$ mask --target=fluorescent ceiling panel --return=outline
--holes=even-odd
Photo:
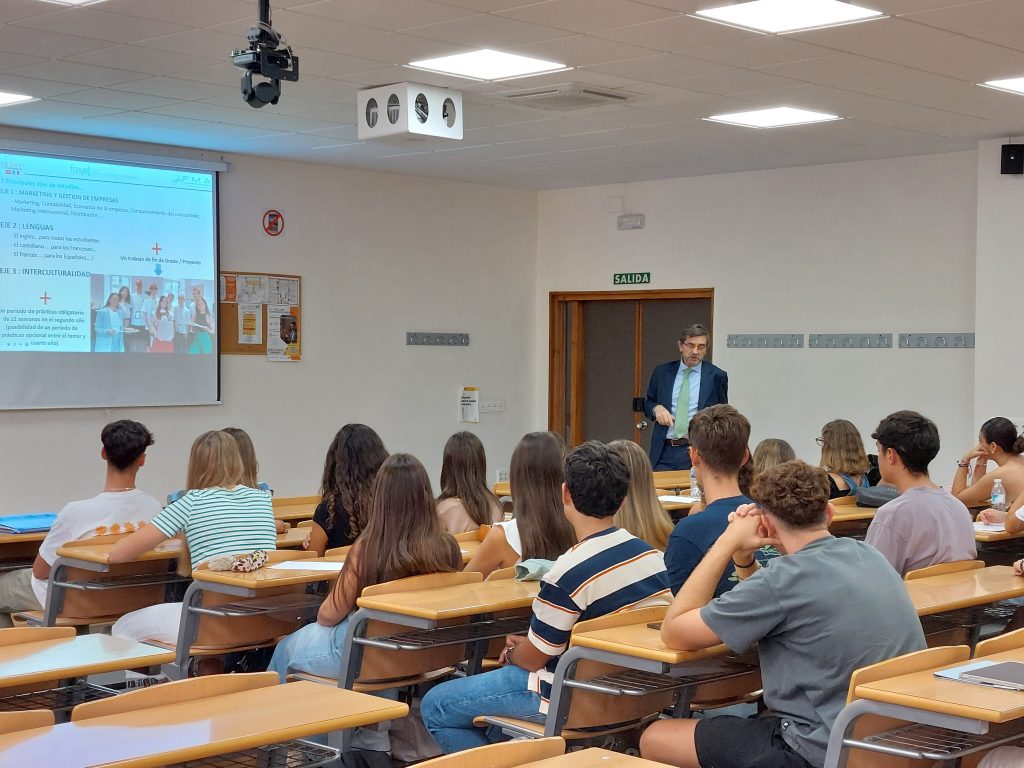
[[[3,92],[0,92],[0,107],[9,106],[38,100],[37,98],[27,95]]]
[[[837,0],[753,0],[743,3],[697,11],[693,17],[762,32],[776,34],[835,26],[884,18],[884,13]]]
[[[788,107],[776,107],[765,109],[709,116],[705,120],[755,128],[769,128],[839,120],[844,118],[835,115]]]
[[[534,75],[569,69],[565,64],[487,49],[474,51],[447,56],[410,62],[409,67],[483,81],[494,81]]]
[[[1011,78],[989,81],[979,84],[985,87],[1008,92],[1020,95],[1024,95],[1024,77]]]

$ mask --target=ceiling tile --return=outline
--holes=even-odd
[[[45,80],[89,86],[103,86],[143,79],[150,76],[146,73],[81,64],[69,61],[53,60],[13,70],[10,74]]]
[[[318,0],[291,6],[293,10],[300,13],[329,18],[390,31],[459,19],[473,15],[473,11],[426,0],[388,0],[384,2],[366,2],[362,0]]]
[[[276,31],[284,36],[289,44],[300,54],[303,47],[312,47],[331,51],[333,42],[377,34],[382,30],[348,22],[302,14],[289,10],[273,12],[273,26]],[[235,35],[243,39],[249,25],[236,22],[230,22],[207,27],[215,31]]]
[[[257,18],[257,11],[254,3],[242,0],[145,0],[106,0],[102,7],[105,12],[180,24],[185,19],[190,27],[202,27],[242,19],[255,22]]]
[[[110,86],[110,89],[149,96],[155,96],[175,100],[198,100],[231,94],[241,100],[239,85],[237,81],[230,86],[200,82],[171,77],[152,77],[143,80],[139,80]]]
[[[711,23],[687,16],[677,16],[668,19],[644,23],[597,32],[595,36],[633,45],[651,48],[659,51],[686,54],[699,47],[753,38],[759,38],[764,36],[749,31],[723,25]]]
[[[15,53],[0,52],[0,72],[12,70],[35,63],[39,63],[47,60],[46,58]]]
[[[59,58],[111,46],[115,43],[104,40],[7,25],[1,25],[0,30],[0,49],[6,53],[26,54],[35,56],[44,51],[48,58]]]
[[[855,53],[863,53],[903,45],[912,45],[951,36],[948,31],[929,27],[895,17],[823,29],[792,33],[785,37],[840,51]]]
[[[74,83],[54,81],[25,77],[4,72],[0,77],[0,90],[29,95],[39,98],[69,93],[81,90],[88,86]]]
[[[246,47],[244,34],[230,34],[202,29],[192,29],[184,31],[140,41],[136,44],[142,47],[229,63],[231,54],[234,49]]]
[[[91,7],[73,7],[15,22],[16,26],[110,41],[128,43],[147,38],[168,34],[189,28],[189,25],[141,18],[98,10]]]
[[[858,77],[867,77],[895,72],[901,69],[898,65],[859,55],[841,53],[819,58],[785,63],[763,67],[761,71],[795,79],[827,85],[833,85],[839,82]]]
[[[167,75],[196,68],[202,61],[197,61],[196,57],[172,52],[128,45],[119,45],[69,57],[68,61],[156,75]],[[226,61],[223,66],[231,66]]]
[[[780,36],[761,36],[755,38],[695,48],[688,51],[688,55],[694,58],[725,63],[735,66],[754,68],[786,63],[820,58],[833,53],[828,49]]]
[[[299,75],[310,75],[316,77],[343,77],[351,73],[361,72],[382,67],[383,62],[347,56],[310,48],[303,50],[300,56]]]
[[[455,53],[469,49],[451,43],[423,38],[401,33],[388,32],[336,41],[322,48],[333,52],[396,65],[403,65],[413,61]]]
[[[49,97],[51,100],[91,106],[102,107],[119,110],[136,110],[163,106],[174,103],[173,99],[102,88],[89,88],[68,94]]]
[[[627,0],[602,0],[596,3],[591,0],[545,0],[547,1],[499,12],[498,15],[578,33],[589,33],[611,28],[664,19],[676,16],[675,12]]]
[[[405,31],[421,37],[455,43],[473,49],[486,47],[501,49],[513,45],[530,43],[564,36],[564,31],[553,28],[490,15],[477,15],[459,20],[410,28]]]
[[[643,48],[584,35],[572,35],[510,48],[511,52],[558,61],[574,67],[581,67],[644,57],[656,53],[651,49]]]

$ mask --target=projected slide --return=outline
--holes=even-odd
[[[23,375],[29,393],[47,390],[45,397],[20,396],[0,407],[78,404],[75,393],[62,394],[32,378],[74,364],[74,376],[125,390],[86,404],[145,404],[183,401],[209,402],[216,399],[216,362],[200,371],[213,384],[205,389],[212,394],[200,395],[201,382],[165,391],[162,385],[133,391],[129,385],[136,375],[111,375],[111,370],[139,371],[139,356],[205,356],[214,361],[217,342],[215,174],[58,157],[0,153],[0,367],[5,362],[26,365]],[[112,368],[97,361],[113,354],[126,359]],[[154,362],[153,374],[163,371],[162,364]]]

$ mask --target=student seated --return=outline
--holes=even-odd
[[[538,559],[553,560],[576,543],[575,532],[562,513],[561,488],[564,478],[565,444],[559,436],[551,432],[534,432],[524,436],[514,450],[510,464],[510,487],[513,500],[514,520],[495,523],[466,567],[466,571],[483,573],[484,579],[494,570],[510,567],[523,560]]]
[[[883,419],[872,436],[876,441],[882,480],[896,486],[901,495],[879,508],[867,531],[865,541],[878,549],[900,574],[941,563],[975,559],[977,552],[972,516],[965,505],[948,491],[932,482],[928,474],[929,463],[938,453],[940,445],[938,430],[932,421],[914,411],[899,411]]]
[[[473,718],[481,714],[544,721],[554,673],[560,655],[566,650],[574,623],[627,609],[666,604],[670,596],[662,555],[641,540],[614,526],[613,518],[628,490],[628,467],[603,443],[587,442],[571,452],[565,462],[565,482],[561,490],[565,518],[571,523],[580,542],[557,559],[552,569],[543,577],[527,636],[508,636],[502,657],[503,669],[445,682],[430,690],[423,698],[420,711],[424,724],[446,754],[489,744],[488,731],[473,727]]]
[[[258,477],[259,467],[253,443],[247,432],[241,428],[233,427],[228,427],[221,430],[232,437],[235,441],[239,451],[243,467],[242,477],[240,483],[245,486],[271,492],[268,484],[259,482]],[[289,524],[282,520],[275,520],[276,531],[279,535],[289,530]]]
[[[725,715],[699,720],[678,719],[657,721],[645,731],[640,742],[642,757],[684,768],[819,768],[823,765],[830,729],[846,701],[850,676],[856,669],[923,648],[925,643],[917,613],[899,577],[875,549],[851,538],[833,538],[827,529],[833,513],[825,471],[794,460],[767,470],[755,479],[750,493],[761,506],[743,505],[676,596],[663,622],[660,637],[670,649],[696,650],[724,643],[736,653],[758,645],[764,699],[770,715],[748,719]],[[735,588],[718,598],[713,597],[721,571],[734,564],[741,580]],[[753,553],[770,542],[783,554],[761,570]]]
[[[457,571],[461,563],[461,553],[456,541],[442,529],[436,511],[429,478],[422,464],[414,456],[399,453],[389,457],[381,466],[374,482],[365,528],[346,559],[345,566],[328,597],[319,608],[317,621],[301,628],[278,643],[268,669],[279,674],[283,683],[289,669],[327,677],[337,677],[340,671],[341,655],[349,615],[356,608],[356,600],[365,587],[417,575]]]
[[[868,457],[864,449],[863,440],[857,426],[846,420],[838,419],[829,422],[822,428],[821,435],[815,440],[821,448],[820,466],[826,470],[829,478],[830,498],[838,498],[856,494],[857,489],[877,485],[880,479],[877,470],[871,467]]]
[[[441,491],[437,501],[437,511],[446,530],[453,535],[471,531],[501,521],[503,516],[501,505],[486,484],[486,456],[484,446],[477,436],[464,430],[451,436],[444,447],[440,479]]]
[[[1008,418],[996,417],[985,422],[980,429],[978,444],[972,447],[957,463],[957,470],[951,492],[968,506],[980,506],[990,501],[994,481],[1001,478],[1008,502],[1015,499],[1024,492],[1024,458],[1020,454],[1024,453],[1024,435],[1018,436],[1016,427]],[[989,462],[995,463],[996,468],[989,472]],[[973,478],[969,481],[973,461]]]
[[[1006,531],[1010,533],[1018,533],[1024,531],[1024,491],[1009,505],[1007,512],[988,508],[979,513],[979,520],[991,524],[1003,524]]]
[[[672,520],[660,502],[654,485],[653,472],[647,452],[632,440],[618,440],[609,443],[609,447],[625,462],[630,474],[630,483],[628,492],[614,519],[614,525],[631,533],[663,553],[673,528]]]
[[[346,424],[337,433],[327,451],[321,485],[321,501],[315,509],[311,531],[307,547],[322,556],[326,550],[353,544],[365,528],[370,507],[373,484],[379,469],[389,455],[375,430],[363,424]]]
[[[31,568],[19,569],[0,574],[0,627],[12,627],[10,614],[24,611],[41,610],[45,605],[51,567],[57,558],[56,550],[68,542],[104,534],[130,531],[153,518],[161,509],[160,503],[153,497],[136,488],[136,476],[146,460],[146,450],[155,441],[145,426],[138,422],[122,420],[105,425],[101,433],[101,457],[106,463],[106,479],[103,491],[93,498],[68,503],[58,514],[56,520],[40,546],[39,551]]]
[[[170,538],[183,532],[187,549],[181,557],[184,562],[187,557],[192,569],[217,556],[251,553],[255,550],[276,550],[275,522],[269,493],[241,485],[243,469],[242,461],[234,438],[222,431],[210,431],[199,436],[192,445],[188,464],[187,493],[157,514],[150,523],[116,543],[109,553],[109,563],[121,563],[131,561]],[[145,607],[122,616],[112,627],[111,635],[132,640],[152,639],[172,643],[177,641],[182,605],[176,602]]]
[[[756,445],[758,446],[754,449],[754,455],[751,460],[755,478],[767,469],[783,464],[796,458],[796,452],[789,443],[777,437],[767,437]]]
[[[741,493],[738,482],[739,469],[750,458],[747,450],[750,428],[748,420],[730,405],[715,405],[698,412],[689,423],[690,459],[706,501],[706,506],[699,514],[689,515],[678,522],[670,536],[665,554],[665,561],[673,594],[677,592],[727,526],[730,513],[743,504],[751,503],[751,499]],[[720,576],[716,594],[721,594],[734,586],[732,565],[726,563]]]

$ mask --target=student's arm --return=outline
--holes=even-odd
[[[680,589],[667,613],[661,629],[661,639],[670,648],[682,650],[696,650],[717,645],[721,640],[702,618],[700,610],[712,600],[719,580],[731,561],[740,566],[755,560],[754,553],[763,546],[773,543],[767,536],[763,528],[760,516],[750,515],[735,518],[715,543]],[[748,575],[756,569],[756,565],[742,571]]]
[[[321,605],[318,612],[317,621],[321,626],[330,627],[336,626],[354,610],[361,588],[358,583],[358,564],[360,545],[356,543],[346,560],[345,565],[327,598]]]
[[[499,660],[507,664],[513,664],[529,672],[536,672],[545,666],[552,657],[543,653],[524,636],[507,636],[506,645]]]
[[[957,482],[955,480],[952,494],[969,507],[976,507],[990,500],[994,479],[993,475],[981,473],[976,468],[973,484],[956,491]],[[966,472],[957,470],[957,481]],[[984,466],[979,462],[979,467]]]
[[[984,510],[979,514],[979,518],[982,522],[991,523],[1003,523],[1006,531],[1010,533],[1018,533],[1024,530],[1024,520],[1021,520],[1018,514],[1024,507],[1024,491],[1014,500],[1006,513],[989,508]]]
[[[151,550],[170,537],[154,525],[150,524],[144,526],[117,542],[111,550],[108,557],[110,565],[132,561],[140,555]]]
[[[33,563],[32,570],[32,575],[39,580],[45,581],[48,579],[51,569],[51,564],[46,562],[38,553]]]
[[[494,526],[490,530],[471,560],[464,569],[465,571],[482,573],[485,578],[495,570],[513,565],[518,561],[519,557],[508,543],[503,530],[500,526]]]
[[[968,487],[969,466],[961,465],[970,465],[974,461],[974,484],[976,485],[985,474],[987,470],[987,462],[986,453],[979,445],[975,445],[960,459],[951,490],[952,494],[967,503],[961,495]]]
[[[541,669],[553,658],[562,654],[568,647],[572,629],[581,614],[580,607],[566,590],[556,583],[542,581],[538,597],[534,600],[529,632],[525,638],[509,637],[504,655],[506,661],[531,672]]]
[[[324,556],[327,547],[328,539],[326,532],[317,522],[314,522],[310,529],[310,533],[304,548],[310,550],[317,552],[318,556]]]

